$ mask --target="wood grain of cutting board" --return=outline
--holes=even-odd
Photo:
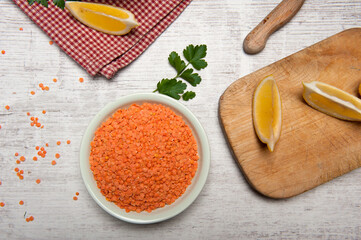
[[[272,198],[288,198],[304,192],[361,166],[361,122],[350,122],[337,119],[320,112],[307,105],[302,96],[303,89],[302,82],[321,81],[342,89],[358,97],[357,88],[361,81],[361,27],[346,30],[257,71],[239,79],[229,86],[220,98],[219,107],[220,120],[232,151],[243,173],[252,187],[262,194]],[[276,145],[273,153],[269,152],[265,144],[260,142],[254,130],[252,120],[252,100],[254,91],[258,83],[265,77],[271,74],[275,77],[280,93],[282,104],[282,129],[280,139]],[[360,179],[355,179],[355,184],[360,186]]]

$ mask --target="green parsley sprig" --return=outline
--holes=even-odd
[[[28,0],[29,5],[31,5],[36,2],[46,7],[48,7],[48,1],[50,0]],[[65,0],[53,0],[54,5],[58,6],[59,8],[64,9],[65,5]]]
[[[199,74],[194,72],[194,69],[199,70],[206,68],[208,64],[204,59],[207,53],[207,45],[188,45],[183,51],[183,55],[187,62],[183,61],[179,55],[179,54],[174,51],[169,54],[168,60],[171,66],[175,69],[177,73],[175,77],[170,79],[166,78],[161,80],[157,85],[157,89],[153,91],[158,92],[162,94],[167,95],[178,100],[182,97],[183,100],[187,101],[194,98],[197,94],[195,92],[191,91],[184,92],[188,85],[181,80],[176,80],[180,78],[184,80],[194,87],[198,85],[202,80]],[[190,65],[193,67],[191,69]]]

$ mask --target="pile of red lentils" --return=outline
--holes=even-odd
[[[113,202],[127,212],[132,211],[140,212],[145,211],[150,212],[155,209],[171,204],[183,194],[191,183],[197,170],[199,157],[197,151],[197,144],[190,128],[186,124],[181,117],[177,115],[169,108],[159,104],[145,103],[141,105],[134,104],[127,109],[119,109],[98,128],[91,144],[90,164],[98,187],[107,200]]]

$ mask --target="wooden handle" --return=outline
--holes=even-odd
[[[263,50],[270,35],[292,19],[292,17],[296,14],[303,4],[305,0],[284,0],[279,4],[248,34],[244,41],[243,46],[244,51],[249,54],[255,54]]]

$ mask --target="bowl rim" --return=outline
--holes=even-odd
[[[136,93],[119,98],[116,100],[105,105],[92,119],[86,129],[81,141],[79,159],[80,157],[80,167],[82,178],[87,190],[95,202],[104,210],[111,215],[119,219],[130,223],[141,224],[149,224],[163,221],[178,215],[191,205],[200,193],[204,186],[208,176],[210,165],[210,148],[208,139],[205,131],[200,122],[191,111],[179,102],[167,96],[154,93]],[[121,213],[116,213],[103,203],[103,201],[107,201],[101,193],[101,200],[94,191],[94,184],[90,181],[94,181],[93,174],[89,167],[89,161],[90,143],[93,139],[95,130],[99,127],[101,123],[111,115],[115,111],[120,108],[129,106],[134,103],[139,102],[147,102],[147,101],[161,104],[177,111],[191,124],[195,132],[199,139],[199,143],[197,140],[198,148],[202,153],[201,164],[199,164],[197,169],[200,173],[196,182],[189,186],[193,185],[192,190],[182,201],[182,203],[177,205],[173,210],[163,216],[149,219],[136,219]],[[88,179],[90,174],[93,179]],[[124,209],[118,208],[122,211]]]

